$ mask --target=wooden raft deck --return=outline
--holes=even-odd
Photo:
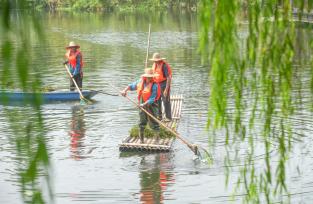
[[[175,137],[171,138],[160,138],[157,142],[155,137],[153,137],[144,139],[144,143],[140,143],[140,138],[138,137],[134,137],[128,136],[123,140],[121,144],[119,144],[119,150],[122,151],[129,151],[150,152],[166,152],[170,151],[171,146],[175,139]],[[181,95],[172,95],[171,98],[172,122],[164,122],[166,125],[175,131],[177,130],[178,123],[180,119],[182,108],[183,96]],[[162,109],[163,117],[161,118],[165,118],[164,108],[162,104]]]

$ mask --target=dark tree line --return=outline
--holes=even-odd
[[[27,6],[39,9],[56,10],[72,10],[95,11],[102,11],[107,10],[111,11],[116,10],[141,10],[152,9],[150,10],[156,9],[158,10],[174,8],[179,8],[195,10],[199,1],[200,0],[74,0],[28,0]]]

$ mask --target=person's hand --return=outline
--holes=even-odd
[[[166,88],[163,93],[163,94],[166,98],[168,94],[168,90]]]
[[[121,95],[125,97],[127,94],[127,89],[125,89],[119,93],[121,93]]]
[[[142,103],[138,106],[142,108],[147,105],[147,102],[143,103]]]
[[[63,65],[66,65],[68,62],[68,60],[67,60],[63,62]]]
[[[125,97],[127,93],[124,91],[122,91],[120,92],[123,97]]]

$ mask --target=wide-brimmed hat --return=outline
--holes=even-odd
[[[154,53],[152,58],[148,60],[153,61],[159,61],[167,59],[165,58],[161,58],[160,54],[158,53]]]
[[[145,73],[140,76],[144,77],[156,77],[159,75],[155,73],[154,72],[152,68],[148,68],[144,69],[144,71]]]
[[[67,47],[65,48],[67,49],[77,47],[75,48],[80,48],[80,46],[76,44],[74,43],[76,42],[71,41]]]

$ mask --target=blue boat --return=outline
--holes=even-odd
[[[73,91],[58,91],[46,92],[38,93],[22,92],[16,91],[18,92],[0,91],[0,101],[13,102],[24,102],[31,101],[37,98],[41,97],[43,101],[43,102],[64,101],[71,101],[80,100],[80,96],[79,92]],[[92,90],[83,90],[82,92],[83,96],[87,99],[89,99],[96,95],[99,92]]]

